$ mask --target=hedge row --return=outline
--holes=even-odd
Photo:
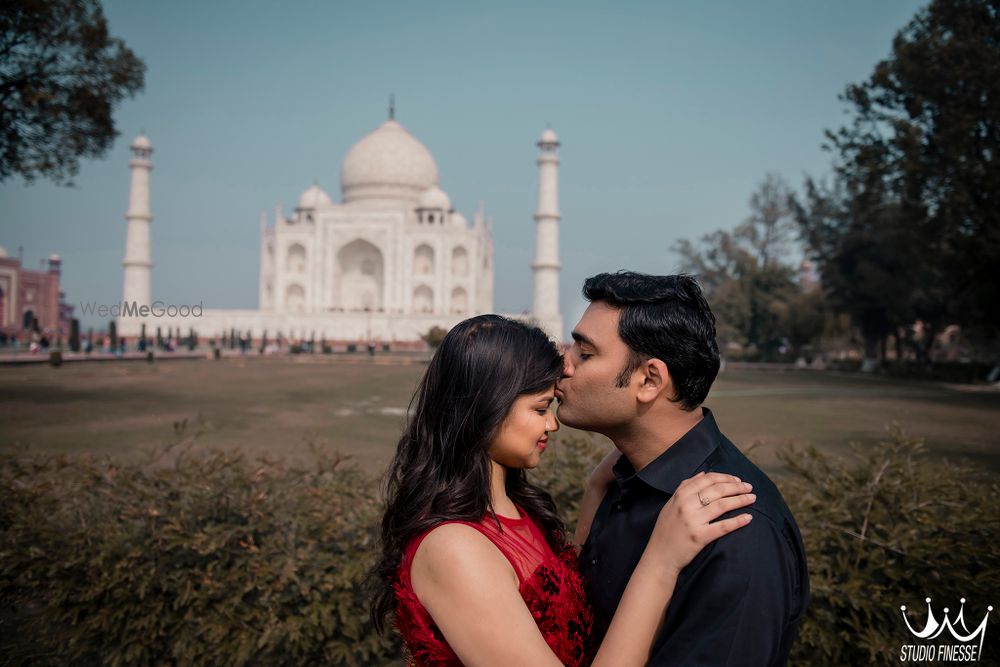
[[[926,620],[926,598],[931,597],[935,614],[941,621],[944,607],[950,608],[953,620],[964,597],[966,622],[971,629],[981,621],[989,606],[1000,604],[1000,512],[996,471],[967,463],[959,464],[931,456],[919,440],[908,438],[897,425],[892,426],[886,440],[873,449],[852,445],[853,456],[847,459],[829,457],[812,448],[783,450],[778,454],[786,469],[777,481],[801,527],[806,548],[813,596],[804,626],[793,652],[793,665],[899,665],[901,645],[922,643],[908,632],[899,607],[907,606],[913,626],[922,629]],[[1000,660],[1000,647],[995,638],[982,649],[990,660]]]
[[[274,459],[249,459],[237,452],[180,453],[170,450],[142,463],[9,452],[0,457],[0,665],[371,665],[400,664],[399,640],[379,638],[370,626],[360,579],[372,558],[380,509],[374,479],[338,456],[317,451],[314,465],[305,468]],[[812,449],[784,450],[777,481],[803,528],[814,596],[791,663],[805,665],[893,664],[898,661],[899,644],[912,642],[899,614],[901,603],[919,611],[928,596],[954,607],[965,596],[969,618],[980,618],[987,604],[1000,604],[1000,515],[997,486],[975,469],[929,458],[919,444],[894,431],[881,446],[857,450],[854,460],[831,459]],[[569,520],[574,520],[584,479],[604,451],[587,440],[564,438],[548,451],[546,463],[532,476],[551,491]]]
[[[53,665],[229,665],[382,664],[399,655],[398,644],[378,638],[364,612],[365,597],[358,585],[372,553],[379,510],[371,479],[337,457],[320,453],[311,469],[292,467],[273,459],[249,460],[239,453],[179,454],[170,466],[125,464],[87,458],[6,456],[0,466],[0,605],[4,610],[1,652],[10,664]]]

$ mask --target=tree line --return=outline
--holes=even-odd
[[[839,99],[848,106],[849,123],[825,133],[825,147],[833,155],[831,175],[821,180],[808,175],[797,193],[777,174],[768,174],[750,199],[750,216],[731,231],[720,230],[695,241],[683,240],[674,245],[683,269],[700,276],[720,321],[720,341],[766,358],[800,354],[825,338],[849,346],[855,336],[866,360],[887,359],[890,340],[895,358],[931,364],[936,341],[947,328],[960,338],[964,358],[998,361],[1000,323],[1000,165],[1000,0],[934,0],[895,35],[890,56],[876,64],[868,80],[848,86]],[[799,273],[793,257],[795,244],[816,270],[818,286]]]

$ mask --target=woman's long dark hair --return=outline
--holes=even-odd
[[[552,385],[562,374],[562,359],[556,347],[539,328],[496,315],[482,315],[465,320],[450,330],[431,360],[411,403],[411,415],[384,480],[385,511],[381,527],[381,556],[368,577],[372,592],[371,620],[383,632],[385,617],[395,610],[394,586],[405,547],[411,539],[446,520],[479,521],[493,511],[490,488],[491,470],[488,450],[516,399],[521,395],[542,392]],[[550,495],[527,481],[524,470],[507,469],[506,494],[539,524],[554,552],[565,547],[565,531]]]

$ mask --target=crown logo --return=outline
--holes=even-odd
[[[981,653],[985,635],[985,631],[989,616],[993,609],[993,605],[987,606],[987,612],[980,624],[975,630],[969,631],[964,618],[964,605],[967,599],[961,598],[961,608],[953,621],[949,616],[949,609],[945,606],[943,620],[939,621],[934,615],[930,604],[931,598],[926,598],[928,616],[924,628],[919,631],[912,626],[906,614],[906,605],[901,606],[902,615],[908,629],[916,638],[928,640],[935,639],[947,629],[955,640],[965,643],[979,638],[979,649]]]

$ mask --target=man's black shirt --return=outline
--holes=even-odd
[[[757,498],[753,505],[730,512],[724,518],[749,512],[754,519],[747,525],[707,545],[679,575],[662,630],[654,643],[650,665],[715,665],[762,667],[784,664],[809,600],[809,584],[804,548],[796,523],[775,485],[720,432],[711,412],[705,407],[702,420],[658,458],[636,473],[624,455],[614,467],[615,479],[598,510],[588,539],[581,552],[580,564],[597,617],[607,626],[649,539],[660,511],[682,481],[701,471],[728,473],[752,484]]]

